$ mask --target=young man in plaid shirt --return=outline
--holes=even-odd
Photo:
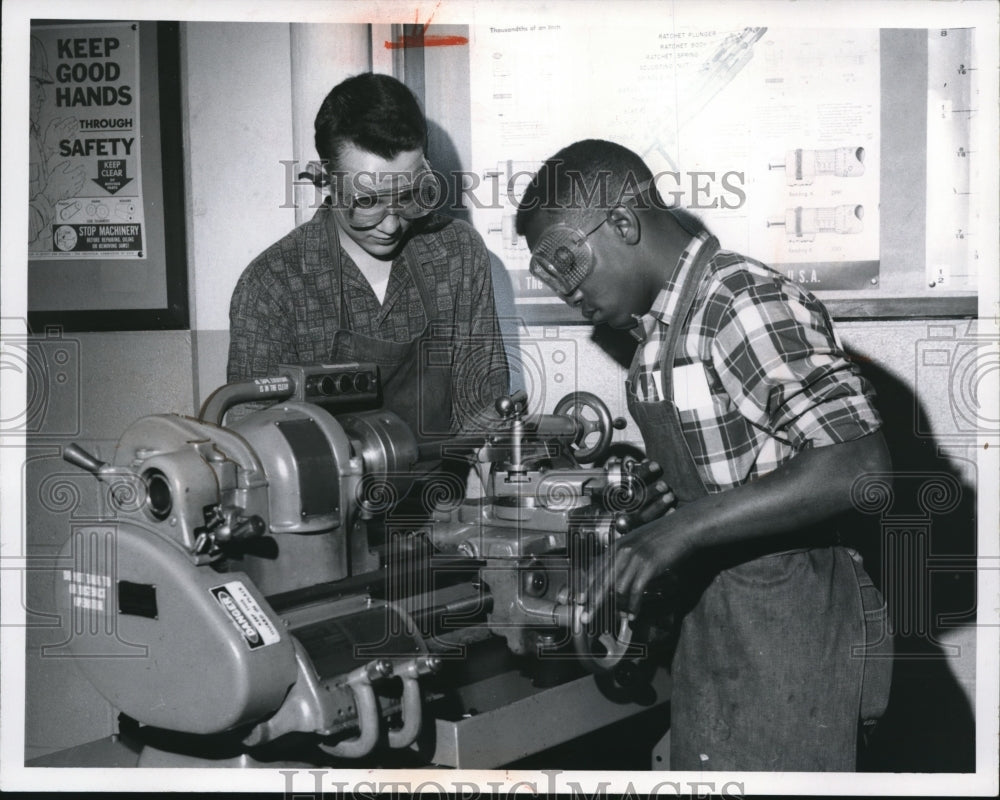
[[[544,164],[522,197],[516,225],[532,250],[531,271],[592,323],[631,330],[639,341],[627,380],[628,407],[642,434],[648,456],[659,463],[678,503],[673,511],[619,538],[609,561],[607,581],[630,613],[638,612],[648,582],[673,571],[688,588],[672,665],[671,770],[854,770],[860,721],[879,717],[887,700],[891,660],[886,657],[891,641],[885,628],[885,608],[854,550],[843,545],[837,519],[852,509],[852,485],[866,473],[885,473],[891,468],[870,386],[844,354],[823,305],[802,288],[762,264],[725,250],[708,233],[692,234],[657,195],[650,170],[635,153],[610,141],[586,140],[563,149]]]

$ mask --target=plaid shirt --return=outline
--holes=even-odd
[[[701,477],[710,493],[723,491],[770,472],[801,450],[857,439],[881,428],[881,420],[873,405],[874,391],[843,351],[824,306],[806,290],[758,262],[728,251],[718,251],[709,263],[678,346],[673,372],[673,399],[679,410],[682,429]],[[718,245],[713,238],[706,235],[693,238],[653,305],[634,332],[640,343],[631,369],[638,400],[657,401],[662,397],[661,364],[666,333],[677,310],[678,294],[702,247]]]
[[[230,342],[227,374],[229,382],[274,375],[279,364],[304,364],[328,362],[337,329],[344,329],[395,342],[411,341],[424,331],[427,321],[422,301],[401,253],[392,264],[384,301],[380,304],[368,281],[341,246],[341,271],[335,269],[325,228],[328,209],[320,208],[315,215],[256,257],[242,274],[233,292],[230,309]],[[509,393],[508,368],[495,308],[489,257],[481,238],[466,223],[440,218],[428,231],[413,234],[405,246],[413,252],[436,304],[436,328],[446,332],[452,341],[453,407],[459,419],[491,406],[496,397]],[[341,309],[347,309],[347,319],[341,319]]]

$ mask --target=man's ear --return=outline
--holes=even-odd
[[[641,229],[639,220],[634,209],[628,206],[620,205],[613,208],[608,212],[609,222],[617,236],[625,243],[631,245],[637,244],[641,237]]]

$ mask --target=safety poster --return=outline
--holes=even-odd
[[[29,259],[137,259],[146,257],[141,165],[140,86],[138,25],[130,22],[37,26],[32,28],[30,62],[29,229]]]

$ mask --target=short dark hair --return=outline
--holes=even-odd
[[[401,82],[387,75],[372,73],[364,73],[346,79],[332,89],[323,101],[315,119],[315,146],[320,158],[334,166],[345,144],[350,143],[385,159],[391,159],[401,152],[426,148],[427,136],[426,120],[414,94]]]
[[[619,144],[605,140],[587,139],[567,146],[545,161],[527,187],[519,203],[516,219],[516,231],[523,235],[529,221],[539,210],[558,212],[570,218],[582,217],[589,211],[597,209],[606,211],[621,202],[624,197],[636,193],[639,186],[653,178],[652,172],[639,155]]]

